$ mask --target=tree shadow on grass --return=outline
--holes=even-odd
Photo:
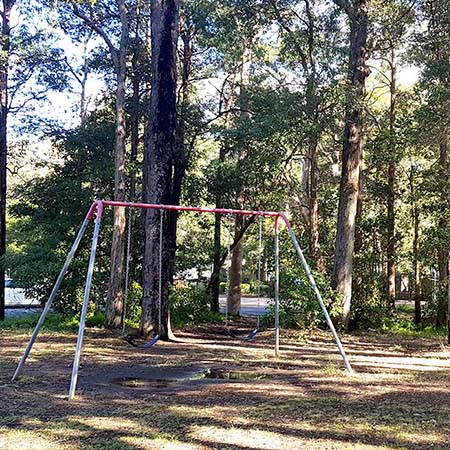
[[[25,380],[13,385],[8,380],[16,362],[11,353],[15,339],[8,340],[9,352],[0,369],[0,396],[8,401],[0,402],[0,425],[8,436],[19,431],[28,435],[46,436],[57,445],[69,445],[80,448],[157,448],[161,444],[172,441],[180,447],[190,445],[194,448],[224,448],[244,450],[257,447],[259,440],[273,439],[272,448],[320,448],[324,442],[331,442],[334,448],[355,448],[362,443],[375,447],[419,449],[428,448],[449,448],[445,436],[450,431],[447,422],[450,401],[448,383],[429,392],[431,379],[422,380],[423,386],[410,386],[404,382],[391,380],[385,385],[379,381],[338,376],[324,376],[324,356],[305,355],[307,362],[300,371],[296,361],[265,361],[259,354],[252,356],[247,347],[223,349],[216,353],[199,345],[177,345],[164,343],[150,352],[136,352],[121,344],[116,345],[107,332],[99,347],[97,337],[88,333],[80,378],[80,394],[76,401],[68,403],[64,396],[67,392],[72,356],[68,358],[68,347],[73,351],[74,340],[57,347],[51,360],[40,361],[43,349],[59,340],[57,336],[51,337],[36,352],[36,358],[27,370]],[[264,362],[270,366],[267,379],[239,382],[208,380],[195,380],[182,385],[182,389],[148,389],[134,390],[113,388],[106,383],[100,387],[94,377],[100,373],[113,377],[119,371],[144,373],[147,367],[159,366],[200,368],[206,364],[222,364],[222,358],[231,352],[241,354],[242,360],[227,359],[231,367],[244,367],[248,370],[260,370]],[[294,351],[292,357],[303,355],[301,345]]]

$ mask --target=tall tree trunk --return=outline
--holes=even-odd
[[[311,132],[309,143],[309,170],[308,189],[310,244],[310,252],[312,257],[316,263],[317,267],[321,272],[325,272],[325,265],[320,253],[319,236],[319,211],[318,188],[319,180],[318,165],[319,145],[320,133],[317,129],[317,123],[319,119],[317,88],[317,63],[315,55],[316,47],[316,27],[314,14],[309,0],[305,0],[305,7],[307,19],[307,58],[302,58],[307,64],[304,63],[304,70],[307,74],[307,86],[306,90],[307,106],[307,113],[310,120]]]
[[[129,41],[129,29],[126,8],[123,0],[119,0],[118,3],[121,22],[121,36],[119,50],[112,55],[115,65],[117,81],[116,98],[115,168],[115,185],[114,200],[119,201],[126,201],[126,186],[125,167],[126,147],[125,143],[126,135],[125,97],[126,93],[126,60]],[[108,289],[106,314],[107,313],[107,326],[114,328],[120,327],[122,322],[124,295],[124,263],[126,234],[125,236],[126,223],[125,208],[119,207],[114,209],[114,222],[111,255],[110,281]]]
[[[142,117],[141,99],[140,99],[142,76],[142,70],[140,66],[143,61],[142,54],[142,46],[138,44],[134,50],[131,62],[132,91],[130,119],[130,150],[129,165],[130,165],[128,201],[132,202],[136,201],[137,182],[139,173],[138,158],[140,138],[139,127]],[[129,276],[136,277],[135,269],[138,265],[135,259],[134,244],[135,240],[133,231],[136,223],[136,215],[142,211],[129,209],[128,220],[127,224],[129,236],[126,249],[129,267]],[[140,21],[137,19],[135,34],[135,40],[139,43]],[[123,315],[125,310],[123,307]]]
[[[1,51],[3,56],[0,59],[0,320],[4,320],[5,314],[5,270],[4,259],[6,255],[6,208],[7,186],[7,126],[8,104],[8,68],[10,52],[10,16],[15,0],[3,0],[2,27]]]
[[[172,196],[172,165],[177,142],[176,91],[177,86],[176,73],[176,55],[177,49],[179,0],[159,0],[151,3],[152,63],[152,87],[150,97],[149,121],[146,139],[144,162],[144,168],[146,184],[146,202],[161,204],[168,203]],[[160,243],[159,232],[161,211],[147,209],[145,221],[145,240],[143,278],[143,295],[140,334],[146,337],[152,332],[166,339],[170,337],[169,310],[169,280],[170,240],[167,216],[164,222],[162,245],[162,272],[159,266]],[[162,284],[161,311],[158,312],[159,276]],[[162,317],[159,324],[159,313]]]
[[[368,27],[368,6],[369,0],[358,0],[354,2],[335,0],[337,4],[345,9],[350,21],[349,87],[347,92],[346,107],[346,118],[342,156],[342,172],[341,177],[334,265],[333,274],[333,288],[343,296],[343,305],[342,320],[344,327],[348,330],[351,309],[352,287],[352,272],[355,231],[355,225],[359,187],[359,176],[362,159],[363,133],[363,105],[365,94],[365,82],[369,73],[366,64],[367,55],[366,51]]]
[[[390,89],[389,133],[390,141],[390,159],[388,167],[388,187],[387,210],[387,291],[389,304],[391,308],[395,308],[395,286],[396,264],[395,239],[395,191],[396,169],[396,152],[395,126],[396,120],[396,99],[397,95],[396,80],[397,73],[396,50],[392,46],[390,64],[391,68]]]
[[[243,244],[244,242],[242,232],[244,224],[243,216],[238,215],[235,217],[234,234],[234,240],[237,236],[242,235],[241,239],[238,240],[232,252],[229,273],[229,281],[227,301],[227,308],[229,313],[236,316],[240,314],[241,298],[242,269],[243,255]],[[240,91],[240,96],[245,95],[245,90],[248,86],[250,82],[251,51],[247,46],[243,52],[242,61]],[[243,208],[244,199],[238,191],[236,200],[239,210]],[[249,117],[249,112],[242,112],[240,117]],[[241,159],[245,156],[242,148],[238,158]],[[243,109],[246,109],[242,102]]]

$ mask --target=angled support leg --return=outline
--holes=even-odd
[[[95,220],[95,223],[90,256],[87,274],[84,294],[79,326],[78,336],[72,372],[71,381],[69,392],[69,401],[74,398],[77,382],[80,361],[81,349],[83,341],[85,325],[92,279],[99,233],[100,229],[101,215],[101,206],[97,211],[97,216]]]
[[[88,216],[84,220],[74,242],[67,258],[48,299],[26,348],[21,360],[20,360],[12,378],[12,382],[16,380],[20,374],[22,369],[36,339],[40,329],[41,328],[50,309],[53,301],[58,291],[77,249],[89,223],[90,215],[88,212]]]
[[[329,315],[319,290],[316,284],[313,276],[293,230],[288,220],[284,214],[279,215],[282,217],[286,225],[291,238],[293,242],[308,279],[314,291],[327,323],[332,333],[334,340],[345,365],[346,369],[349,374],[353,374],[353,370],[332,321]]]

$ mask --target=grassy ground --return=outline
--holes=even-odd
[[[450,449],[450,349],[436,339],[423,339],[383,335],[375,333],[344,337],[343,341],[357,374],[347,377],[328,333],[318,331],[310,335],[287,331],[282,334],[281,357],[275,358],[272,351],[273,335],[269,330],[261,334],[253,342],[245,343],[226,334],[222,326],[209,326],[178,333],[179,342],[161,342],[151,349],[136,349],[105,330],[91,329],[87,332],[83,351],[78,393],[73,403],[66,400],[76,337],[75,333],[46,331],[39,336],[20,381],[11,384],[10,378],[29,337],[29,330],[0,329],[0,449],[238,449]],[[210,379],[203,375],[212,371],[223,379]]]

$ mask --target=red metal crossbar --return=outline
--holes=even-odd
[[[241,215],[271,217],[276,217],[281,216],[286,221],[286,217],[284,213],[269,211],[257,211],[221,208],[210,208],[186,206],[138,203],[112,201],[106,200],[98,200],[93,203],[90,208],[87,216],[88,220],[92,218],[95,212],[101,217],[105,206],[116,207],[128,207],[142,209],[155,209],[162,210],[183,211],[209,213],[215,213]]]

